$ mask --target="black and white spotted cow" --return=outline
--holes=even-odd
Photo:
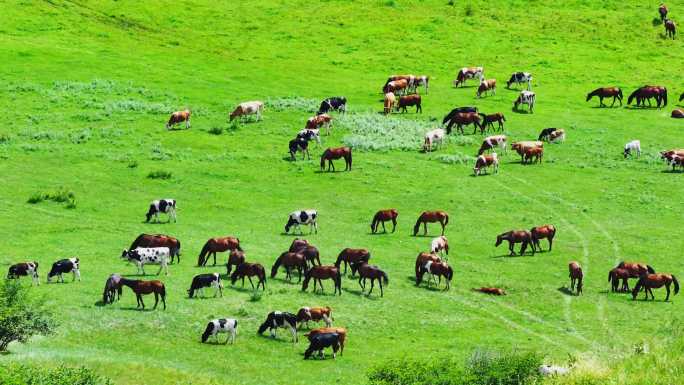
[[[289,234],[289,229],[294,226],[295,228],[300,230],[300,233],[302,233],[300,225],[310,225],[310,234],[314,229],[317,234],[317,211],[312,209],[307,210],[301,210],[292,212],[289,216],[288,222],[285,226],[285,232]]]
[[[53,263],[52,267],[47,277],[47,281],[49,284],[54,276],[58,276],[60,282],[64,282],[62,274],[68,273],[72,272],[73,276],[72,282],[78,278],[79,282],[81,280],[80,275],[80,265],[79,258],[73,257],[74,258],[63,259]]]
[[[507,88],[509,88],[510,90],[512,84],[518,84],[516,85],[527,83],[527,91],[531,90],[531,85],[532,77],[531,73],[527,72],[516,72],[511,75],[511,76],[507,83]]]
[[[284,328],[289,329],[292,335],[293,343],[298,341],[296,325],[297,319],[296,315],[288,312],[273,311],[269,313],[265,321],[261,325],[258,330],[258,334],[262,334],[267,329],[269,329],[271,337],[275,339],[277,328]]]
[[[168,265],[170,258],[170,248],[165,247],[139,248],[132,250],[124,250],[121,257],[136,265],[139,274],[145,275],[144,266],[146,264],[159,264],[160,268],[157,274],[158,276],[161,272],[163,268],[167,276],[168,274]]]
[[[346,112],[346,107],[347,99],[344,97],[337,96],[335,97],[331,97],[323,100],[320,105],[319,109],[317,113],[318,115],[329,112],[335,110],[343,113]]]
[[[208,287],[212,287],[215,289],[215,293],[214,298],[218,293],[222,297],[223,284],[222,284],[219,273],[208,273],[196,275],[192,280],[191,287],[188,291],[189,298],[193,298],[195,291],[199,291],[203,294],[204,288]]]
[[[176,199],[161,199],[159,200],[155,200],[150,203],[149,209],[146,215],[146,222],[150,222],[150,221],[154,216],[155,222],[159,222],[159,213],[166,213],[169,217],[169,223],[173,218],[174,224],[176,221]]]
[[[24,262],[15,264],[9,267],[7,278],[10,279],[17,279],[23,276],[32,276],[32,283],[40,284],[38,274],[38,262]]]
[[[225,333],[230,334],[226,340],[226,345],[230,339],[232,345],[234,343],[237,333],[238,322],[236,319],[224,318],[216,319],[209,322],[206,327],[201,339],[202,343],[205,343],[211,336],[215,337],[217,344],[218,342],[218,333]]]
[[[327,347],[331,347],[333,351],[333,358],[336,358],[336,354],[340,347],[340,335],[336,333],[321,333],[310,337],[310,345],[306,350],[304,354],[304,359],[308,359],[314,351],[319,353],[319,357],[324,358],[323,350]]]

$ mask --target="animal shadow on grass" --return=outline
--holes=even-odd
[[[652,25],[655,26],[661,26],[663,23],[660,18],[656,17],[655,16],[652,20]]]
[[[262,338],[280,343],[287,343],[292,344],[291,337],[292,336],[288,333],[290,332],[285,331],[285,333],[281,334],[280,338],[276,337],[275,338],[271,337],[271,335],[267,333],[259,335],[258,333],[258,336]]]
[[[563,294],[570,296],[576,296],[575,292],[574,292],[567,287],[563,286],[564,287],[559,287],[557,290]]]
[[[522,258],[528,256],[532,256],[531,253],[526,252],[525,254],[521,255],[520,255],[517,251],[515,255],[511,255],[508,253],[505,254],[492,256],[491,258],[498,258],[496,259],[503,258]]]
[[[684,170],[678,170],[668,169],[670,168],[663,170],[662,169],[661,173],[672,174],[679,174],[684,172]]]
[[[152,311],[160,310],[159,306],[158,309],[153,309],[153,304],[151,305],[147,305],[147,303],[145,309],[140,308],[131,306],[121,307],[119,307],[120,310],[133,311],[151,312]],[[161,300],[160,302],[160,307],[161,305]],[[160,309],[163,310],[163,307]]]
[[[241,284],[239,279],[234,285],[231,284],[229,285],[230,289],[236,291],[245,293],[249,293],[257,291],[257,289],[252,289],[251,285],[249,285],[249,282],[246,282],[244,288]],[[261,287],[259,287],[258,291],[260,292],[262,291]],[[256,284],[255,282],[255,286],[256,288]]]
[[[533,114],[527,109],[517,109],[513,108],[510,110],[514,113],[527,115],[528,114]]]
[[[364,297],[371,300],[376,300],[380,299],[379,286],[375,285],[377,286],[373,289],[373,293],[369,296],[367,291],[365,292],[364,292],[360,289],[362,288],[356,289],[343,288],[342,290],[350,294],[356,295],[360,297]],[[368,287],[365,289],[367,290],[370,288]],[[376,292],[377,290],[377,294],[376,296]]]

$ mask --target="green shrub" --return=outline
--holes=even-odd
[[[55,191],[50,193],[42,192],[37,192],[32,194],[27,201],[28,203],[33,204],[39,203],[46,200],[50,200],[54,202],[61,203],[67,203],[66,207],[72,209],[76,207],[75,193],[74,192],[63,187],[61,187]]]
[[[473,385],[518,385],[534,383],[539,377],[538,369],[542,364],[542,358],[538,354],[532,353],[519,353],[483,351],[478,350],[472,354],[468,364],[468,371],[472,376],[471,380]]]
[[[172,173],[167,171],[161,170],[157,170],[155,171],[151,171],[148,175],[147,177],[151,179],[158,179],[167,180],[171,178],[172,177]]]
[[[28,293],[29,289],[21,284],[19,280],[2,280],[0,283],[0,352],[6,351],[9,344],[14,341],[25,343],[31,336],[39,334],[47,335],[52,333],[55,323],[50,312],[44,307],[42,302],[29,298]]]
[[[108,385],[112,384],[111,380],[100,376],[96,374],[91,370],[86,368],[72,368],[64,366],[60,366],[55,368],[39,368],[25,365],[13,364],[0,365],[0,383],[6,385]]]
[[[304,98],[297,96],[287,96],[289,97],[268,98],[265,103],[265,107],[275,111],[296,110],[308,112],[312,113],[317,111],[319,106],[318,102],[314,99]]]
[[[262,298],[262,293],[257,290],[256,290],[252,292],[249,299],[250,302],[259,302]]]
[[[208,130],[209,133],[215,135],[221,135],[223,132],[224,131],[223,128],[216,126],[214,126]]]

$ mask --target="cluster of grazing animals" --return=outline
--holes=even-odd
[[[161,199],[159,200],[155,200],[151,202],[148,211],[146,215],[146,222],[150,222],[150,221],[154,216],[155,222],[159,222],[159,213],[166,213],[169,217],[169,223],[173,218],[174,224],[176,221],[176,199]]]
[[[346,276],[348,265],[360,262],[368,262],[371,257],[370,252],[366,249],[362,249],[344,248],[339,254],[335,263],[335,266],[339,269],[341,269],[341,264],[344,263],[344,273]],[[352,276],[354,276],[354,270],[352,270]]]
[[[297,331],[296,327],[297,319],[296,315],[288,312],[273,311],[268,314],[266,319],[260,326],[258,330],[258,334],[261,335],[268,329],[272,338],[276,338],[276,332],[278,328],[286,328],[291,332],[292,338],[292,342],[295,343],[298,341]]]
[[[629,292],[629,285],[628,280],[630,277],[630,272],[626,269],[616,267],[610,270],[608,274],[608,281],[611,282],[611,292]],[[622,279],[622,286],[623,287],[619,288],[619,283]]]
[[[684,118],[684,110],[680,109],[676,109],[672,111],[671,117],[673,118],[677,118],[679,119]],[[683,95],[684,97],[684,94]]]
[[[205,266],[209,259],[209,258],[213,256],[213,265],[216,266],[216,255],[218,252],[233,251],[243,251],[241,247],[239,238],[231,236],[227,236],[225,237],[217,237],[208,239],[202,248],[198,257],[197,266]]]
[[[408,81],[405,79],[400,79],[395,81],[391,81],[385,84],[383,88],[383,93],[387,94],[388,93],[399,94],[401,95],[406,94],[408,87]]]
[[[664,27],[666,32],[666,37],[670,37],[674,40],[675,39],[676,31],[676,24],[673,20],[667,19],[662,23],[664,23]]]
[[[601,87],[603,88],[598,88],[587,94],[586,102],[590,101],[594,96],[598,96],[600,102],[599,106],[604,107],[603,99],[605,98],[612,97],[613,99],[611,106],[612,108],[617,100],[622,107],[623,94],[621,89],[617,87]]]
[[[264,267],[258,263],[254,263],[244,262],[237,266],[235,270],[230,277],[231,281],[231,285],[234,285],[237,280],[240,279],[242,280],[242,287],[244,287],[244,278],[247,277],[251,285],[253,290],[256,289],[258,290],[259,286],[262,286],[262,290],[265,290],[266,276]],[[255,289],[251,277],[256,276],[259,280]]]
[[[446,136],[446,132],[443,128],[439,128],[427,132],[425,135],[423,150],[430,153],[433,149],[433,145],[436,149],[437,148],[441,147],[443,143]]]
[[[427,235],[427,223],[432,223],[439,222],[441,226],[441,235],[444,235],[445,228],[449,221],[449,215],[444,211],[439,210],[437,211],[424,211],[418,218],[414,227],[413,236],[416,236],[419,230],[421,223],[424,228],[424,235]]]
[[[227,275],[231,275],[232,267],[234,266],[236,267],[245,262],[245,256],[244,251],[240,250],[232,250],[229,254],[228,259],[226,266],[227,271]]]
[[[174,260],[174,256],[178,258],[178,263],[180,263],[181,245],[180,241],[176,238],[161,234],[140,234],[132,243],[128,250],[133,250],[139,247],[168,247],[171,255],[171,264]]]
[[[477,113],[478,111],[477,107],[471,106],[464,106],[462,107],[457,107],[451,110],[443,119],[442,123],[443,125],[452,120],[455,115],[459,113],[464,113],[473,112]]]
[[[288,221],[285,226],[285,233],[289,233],[289,229],[294,226],[296,230],[299,230],[302,234],[301,225],[306,225],[310,226],[310,234],[313,230],[317,234],[317,211],[312,209],[302,210],[295,211],[289,214]]]
[[[516,72],[512,74],[507,83],[507,87],[509,90],[514,82],[516,85],[523,84],[527,83],[527,91],[531,90],[531,85],[532,77],[531,73],[527,72]]]
[[[642,288],[645,290],[645,300],[647,300],[650,293],[652,299],[655,300],[652,289],[665,286],[667,294],[666,297],[665,302],[669,301],[670,291],[670,285],[674,283],[674,295],[678,294],[679,290],[679,283],[675,276],[670,274],[644,274],[639,279],[632,292],[633,299],[635,299]]]
[[[244,119],[241,117],[251,115],[256,115],[256,119],[257,121],[261,120],[264,107],[264,103],[261,101],[250,101],[246,102],[240,103],[230,115],[228,120],[233,121],[235,118]]]
[[[565,140],[565,133],[564,129],[557,129],[548,135],[548,141],[551,143],[560,142],[564,142]]]
[[[359,284],[362,289],[362,294],[365,290],[367,278],[371,280],[371,287],[367,295],[370,296],[374,287],[375,280],[378,280],[381,293],[381,297],[383,297],[383,283],[388,286],[388,277],[386,273],[377,266],[368,264],[367,261],[362,261],[351,263],[352,277],[356,271],[359,273]]]
[[[304,359],[309,359],[314,352],[319,352],[318,356],[324,360],[324,355],[323,350],[327,347],[331,347],[333,351],[333,358],[336,358],[336,354],[340,347],[340,338],[339,334],[335,333],[321,333],[309,337],[310,345],[306,350],[304,354]]]
[[[540,226],[534,227],[530,230],[531,240],[531,245],[534,251],[542,251],[542,248],[540,244],[540,239],[547,239],[549,244],[549,253],[552,249],[553,239],[554,239],[556,232],[555,226],[548,224]]]
[[[309,321],[318,322],[323,321],[328,328],[332,326],[332,321],[334,320],[332,316],[332,308],[325,306],[327,307],[303,307],[298,310],[297,315],[297,321],[299,324],[299,329],[306,324],[306,328],[309,329]]]
[[[302,153],[302,160],[306,158],[310,160],[310,154],[308,148],[308,142],[307,137],[311,135],[309,134],[306,136],[299,136],[299,135],[295,138],[289,141],[288,146],[289,151],[290,155],[292,161],[296,161],[296,155],[297,151]]]
[[[659,15],[661,19],[663,22],[666,20],[668,12],[668,10],[667,6],[663,3],[661,3],[658,9]]]
[[[18,263],[10,266],[8,272],[7,279],[17,279],[22,276],[31,276],[32,279],[32,283],[36,283],[36,285],[40,285],[38,274],[38,262],[24,262],[22,263]]]
[[[416,113],[421,112],[422,114],[421,97],[419,94],[409,94],[411,95],[400,96],[396,109],[401,111],[403,113],[407,112],[407,106],[416,106]]]
[[[661,108],[661,102],[663,107],[667,106],[667,88],[660,86],[654,86],[646,85],[635,90],[628,98],[627,104],[630,105],[636,98],[636,105],[637,107],[641,106],[646,107],[646,103],[648,103],[648,107],[652,107],[651,99],[654,98],[657,104],[657,108]]]
[[[493,123],[496,122],[498,123],[498,131],[503,131],[504,127],[503,121],[504,123],[506,120],[504,114],[500,112],[497,112],[493,114],[479,114],[483,119],[481,126],[481,132],[483,133],[487,130],[491,128],[492,131],[495,131]]]
[[[188,290],[188,294],[189,298],[194,298],[195,291],[199,291],[203,294],[204,288],[211,287],[215,289],[214,297],[216,297],[219,293],[222,298],[223,296],[223,285],[219,273],[208,273],[197,275],[193,278],[190,289]]]
[[[543,148],[543,141],[522,141],[520,142],[514,142],[511,146],[512,149],[518,153],[521,157],[521,163],[524,163],[526,150],[532,148]]]
[[[459,112],[452,115],[451,113],[447,116],[451,116],[448,121],[446,129],[446,133],[450,135],[452,126],[455,124],[459,133],[464,134],[463,127],[472,124],[475,126],[473,133],[474,135],[476,133],[478,128],[482,131],[484,131],[483,127],[480,122],[482,117],[476,112]]]
[[[313,291],[316,292],[316,288],[317,282],[320,286],[322,292],[323,290],[322,280],[326,279],[330,279],[334,281],[334,294],[338,292],[341,296],[341,276],[340,269],[333,265],[318,265],[309,269],[305,275],[305,279],[302,285],[302,291],[306,291],[310,281],[313,277],[314,283]]]
[[[442,235],[433,239],[431,242],[431,253],[433,254],[437,254],[438,252],[441,256],[442,255],[446,254],[448,257],[449,251],[449,246],[447,237],[446,237]]]
[[[543,147],[529,147],[524,149],[524,157],[523,164],[532,164],[537,162],[542,163],[543,155],[544,151]]]
[[[396,102],[396,98],[394,93],[390,92],[388,92],[384,94],[383,111],[385,115],[390,114]]]
[[[377,232],[379,224],[382,224],[383,230],[386,234],[385,222],[392,221],[393,226],[392,233],[394,233],[396,229],[398,213],[396,209],[386,209],[384,210],[379,210],[374,216],[371,225],[371,231],[374,235]]]
[[[326,129],[327,135],[330,135],[330,127],[332,123],[332,118],[328,113],[323,113],[309,118],[306,123],[305,129],[313,130],[317,130],[322,127]]]
[[[51,269],[47,276],[47,282],[50,283],[53,277],[58,275],[60,282],[64,282],[62,274],[71,272],[73,276],[72,282],[78,278],[80,282],[79,258],[74,257],[72,258],[59,260],[53,264]]]
[[[289,252],[295,252],[304,255],[307,262],[312,266],[317,265],[321,265],[320,254],[317,248],[304,239],[295,238],[292,243],[289,249]]]
[[[528,109],[529,113],[533,113],[533,109],[536,101],[536,95],[533,91],[522,90],[519,95],[514,102],[513,109],[515,111],[517,111],[519,106],[522,104],[528,105]]]
[[[146,275],[144,268],[144,264],[156,264],[160,265],[160,268],[156,275],[159,275],[163,269],[168,276],[168,265],[170,258],[170,249],[167,247],[161,247],[143,248],[139,247],[132,250],[123,250],[121,257],[135,264],[138,270],[138,274]]]
[[[428,94],[429,80],[429,76],[425,75],[420,75],[415,77],[413,82],[409,82],[409,90],[415,93],[416,93],[419,86],[423,85],[425,90],[426,95]]]
[[[165,127],[170,130],[174,126],[183,122],[185,122],[186,129],[190,129],[191,110],[186,109],[182,111],[177,111],[172,113],[168,122]]]
[[[499,296],[506,295],[508,294],[503,289],[492,287],[482,287],[480,288],[473,288],[472,290],[474,291],[481,292],[486,294]]]
[[[521,248],[519,254],[521,257],[529,245],[534,255],[535,249],[532,240],[532,236],[530,232],[525,230],[512,230],[498,235],[496,240],[495,247],[497,247],[504,241],[508,241],[509,245],[510,256],[515,256],[514,245],[521,242]]]
[[[156,309],[160,296],[163,303],[164,310],[166,310],[166,304],[165,302],[166,292],[164,284],[160,281],[156,280],[147,281],[143,280],[130,280],[122,277],[118,279],[120,285],[128,286],[136,294],[137,304],[138,308],[142,307],[144,311],[145,306],[141,295],[145,295],[154,293],[155,297],[155,304],[153,309]]]
[[[421,267],[421,275],[427,273],[430,275],[428,281],[428,287],[431,285],[432,280],[434,282],[435,276],[439,277],[439,282],[435,284],[437,284],[438,287],[441,282],[442,275],[445,279],[445,291],[450,289],[450,283],[453,277],[453,269],[445,262],[437,262],[429,261]]]
[[[640,141],[638,140],[633,140],[625,144],[623,154],[625,159],[629,156],[632,156],[635,152],[637,157],[640,157],[641,151]]]
[[[106,305],[107,304],[113,304],[114,301],[120,299],[122,292],[122,287],[120,281],[122,275],[116,274],[111,274],[106,281],[103,293],[102,303]]]
[[[423,275],[422,267],[429,262],[440,262],[442,261],[440,257],[433,253],[420,252],[416,259],[415,265],[416,287],[421,283]]]
[[[462,67],[459,71],[455,80],[453,81],[454,87],[459,87],[459,85],[463,86],[466,80],[471,79],[479,79],[483,77],[484,72],[483,67]]]
[[[626,262],[622,261],[615,267],[617,268],[624,269],[628,271],[630,278],[638,278],[642,275],[647,274],[654,274],[657,272],[651,266],[644,263],[636,262]]]
[[[313,329],[304,335],[310,340],[315,336],[320,334],[331,333],[336,333],[339,335],[340,349],[340,354],[342,355],[344,350],[347,332],[346,328],[338,327],[325,327],[321,328]]]
[[[338,111],[343,113],[346,112],[346,107],[347,101],[346,97],[336,96],[334,97],[330,97],[322,101],[319,108],[317,114],[327,113],[331,111]]]
[[[271,278],[275,278],[281,265],[286,268],[286,280],[291,281],[292,277],[292,269],[296,269],[298,273],[298,283],[300,283],[303,275],[308,271],[308,266],[307,261],[304,255],[296,252],[290,252],[288,251],[281,254],[275,261],[271,271]]]
[[[571,284],[570,289],[571,291],[575,290],[575,284],[576,286],[576,291],[578,296],[582,293],[583,281],[583,272],[581,267],[578,262],[573,261],[568,264],[569,272],[569,277],[571,280]]]
[[[219,343],[218,338],[218,333],[225,333],[230,335],[226,337],[226,345],[230,339],[232,345],[234,344],[237,333],[238,322],[236,319],[224,318],[220,318],[209,321],[203,333],[201,338],[201,342],[204,343],[212,336],[214,337],[217,343]]]
[[[321,171],[325,170],[325,162],[328,161],[328,166],[327,171],[335,171],[333,160],[344,158],[345,162],[345,171],[351,171],[352,167],[352,149],[349,147],[343,146],[345,147],[329,148],[325,150],[321,157],[320,163]]]
[[[486,175],[488,167],[494,167],[494,173],[497,174],[499,165],[498,157],[497,153],[493,152],[494,153],[485,155],[486,154],[479,155],[476,159],[475,165],[473,171],[475,176],[479,176],[483,170]]]
[[[673,171],[674,169],[674,165],[676,162],[678,158],[684,157],[684,149],[672,149],[674,150],[662,151],[660,152],[661,156],[661,159],[666,161],[668,164],[672,164],[673,166]]]
[[[553,127],[551,128],[544,128],[541,132],[538,138],[538,142],[545,141],[549,141],[552,134],[558,130],[560,129]]]
[[[485,151],[494,149],[494,148],[498,147],[502,149],[502,151],[506,152],[507,146],[507,137],[504,135],[496,135],[490,136],[485,138],[479,150],[477,156],[482,155]]]
[[[481,77],[477,92],[476,93],[476,97],[479,98],[488,91],[489,91],[491,95],[495,95],[496,93],[496,79],[489,79],[485,80],[484,77]]]

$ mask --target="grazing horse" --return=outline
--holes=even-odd
[[[320,105],[319,109],[317,113],[318,115],[332,111],[338,111],[343,113],[346,112],[346,105],[347,101],[346,97],[340,96],[332,97],[323,100]]]
[[[630,278],[638,278],[642,275],[647,274],[655,274],[656,272],[651,266],[643,263],[635,262],[626,262],[622,261],[615,267],[618,268],[628,270]]]
[[[497,147],[501,148],[505,153],[507,145],[507,137],[504,135],[495,135],[491,136],[485,138],[479,150],[477,156],[482,155],[485,151],[493,149]]]
[[[268,314],[266,319],[260,326],[258,330],[258,334],[261,335],[268,329],[272,338],[276,338],[276,332],[278,328],[286,328],[292,333],[292,342],[295,343],[298,341],[296,325],[297,321],[296,315],[288,312],[273,311]]]
[[[457,107],[451,110],[443,119],[442,123],[443,125],[454,118],[455,115],[459,113],[464,113],[473,112],[477,113],[478,111],[477,107],[471,106],[465,106],[463,107]]]
[[[298,310],[297,315],[297,321],[299,324],[299,329],[306,324],[306,328],[309,329],[309,321],[318,322],[323,321],[328,328],[332,326],[332,321],[334,320],[332,316],[332,309],[327,306],[325,307],[303,307]]]
[[[645,274],[640,277],[632,292],[633,299],[635,299],[643,286],[645,293],[645,300],[648,300],[649,292],[652,299],[655,300],[652,290],[654,288],[660,288],[665,285],[667,293],[665,301],[666,303],[669,299],[670,293],[670,285],[674,283],[674,295],[678,294],[679,290],[679,283],[675,276],[670,274]]]
[[[301,225],[309,225],[309,234],[311,234],[311,231],[316,231],[316,234],[318,234],[318,226],[317,222],[318,218],[318,211],[310,209],[308,210],[299,210],[291,212],[287,219],[287,223],[285,225],[285,232],[287,235],[290,231],[290,228],[294,226],[301,234],[302,232]]]
[[[674,21],[669,19],[665,19],[664,22],[664,26],[666,33],[666,37],[670,37],[674,40],[675,39],[676,31],[676,25]]]
[[[170,129],[174,126],[183,122],[185,122],[186,129],[190,128],[191,111],[187,109],[183,111],[177,111],[172,113],[168,122],[166,125],[166,129]]]
[[[625,159],[626,158],[634,153],[636,153],[636,157],[640,157],[641,151],[640,141],[638,140],[634,140],[625,144],[623,154]]]
[[[204,343],[208,340],[210,336],[214,336],[216,340],[216,343],[218,343],[218,333],[226,333],[230,335],[226,339],[225,345],[230,340],[232,345],[234,343],[237,333],[238,322],[236,319],[226,318],[220,318],[209,321],[201,337],[201,342]]]
[[[291,252],[295,252],[304,255],[307,262],[312,266],[316,265],[321,265],[320,258],[320,254],[318,249],[314,246],[308,243],[308,241],[301,239],[295,239],[292,243],[289,250]]]
[[[448,239],[444,236],[440,236],[435,238],[431,241],[431,253],[434,254],[440,253],[441,255],[443,251],[447,256],[449,253],[449,248]]]
[[[9,266],[8,272],[7,279],[18,279],[22,276],[32,276],[32,284],[40,285],[38,274],[38,262],[22,262],[24,263],[19,263]]]
[[[611,106],[612,108],[617,100],[622,107],[623,94],[621,89],[617,87],[601,87],[603,88],[598,88],[591,92],[587,94],[586,101],[590,101],[594,96],[599,96],[600,106],[605,107],[603,100],[605,98],[612,97],[613,99]]]
[[[237,280],[240,279],[242,280],[242,285],[244,288],[244,278],[247,277],[253,289],[257,289],[261,285],[263,290],[265,290],[266,277],[264,268],[261,264],[257,263],[244,262],[237,266],[235,271],[230,275],[231,283],[233,286]],[[252,276],[256,276],[259,280],[256,288],[255,288],[251,279]]]
[[[121,257],[131,263],[135,264],[139,274],[145,275],[144,266],[146,264],[159,264],[160,266],[159,270],[156,275],[159,275],[163,269],[168,276],[168,265],[170,258],[170,251],[168,247],[159,247],[143,248],[139,247],[132,250],[123,250]]]
[[[228,259],[226,266],[227,270],[227,275],[231,275],[232,267],[234,266],[236,267],[245,262],[245,255],[243,251],[239,250],[232,250],[229,254]]]
[[[272,267],[271,274],[271,278],[275,278],[276,275],[281,265],[285,267],[286,271],[286,280],[290,281],[292,278],[292,268],[296,269],[298,273],[298,283],[300,283],[303,275],[308,271],[308,266],[306,258],[302,254],[288,251],[281,254],[276,260]]]
[[[418,254],[416,260],[415,265],[416,287],[421,283],[422,279],[424,273],[421,270],[422,266],[429,262],[442,262],[441,258],[435,254],[431,253],[422,252]]]
[[[47,276],[47,282],[50,283],[53,276],[58,276],[60,281],[64,283],[62,274],[71,272],[73,276],[72,282],[78,278],[79,282],[81,280],[80,275],[79,262],[79,258],[74,257],[72,258],[59,260],[53,264],[51,269]]]
[[[395,233],[396,228],[398,213],[396,209],[386,209],[384,210],[379,210],[374,216],[372,222],[370,226],[371,227],[371,231],[374,235],[377,232],[379,224],[382,224],[383,230],[386,234],[385,222],[392,221],[393,226],[392,233]]]
[[[538,163],[536,162],[542,163],[544,148],[542,147],[528,147],[530,148],[525,148],[524,153],[524,159],[523,163],[529,164]]]
[[[335,333],[320,333],[313,336],[309,337],[310,343],[309,347],[305,350],[304,355],[305,360],[311,357],[314,352],[318,352],[320,358],[324,359],[324,355],[323,350],[327,347],[331,347],[333,351],[333,358],[336,358],[336,354],[340,347],[340,338],[339,334]]]
[[[211,238],[206,241],[198,257],[197,266],[205,266],[209,259],[209,258],[213,256],[213,265],[216,265],[216,254],[219,252],[232,251],[236,250],[243,251],[241,247],[239,238],[231,236],[224,237],[219,237]]]
[[[171,254],[171,262],[172,264],[175,256],[179,260],[176,262],[180,263],[181,244],[179,240],[173,237],[161,234],[140,234],[132,243],[128,250],[133,250],[139,247],[168,247]]]
[[[454,87],[458,87],[460,85],[464,85],[466,80],[471,79],[480,79],[483,75],[483,67],[462,67],[459,71],[455,80],[453,81]]]
[[[684,118],[684,110],[680,109],[676,109],[672,111],[671,117],[674,118],[680,119]],[[684,94],[683,95],[684,97]]]
[[[516,100],[514,101],[513,110],[516,111],[521,104],[527,104],[529,113],[533,113],[534,106],[536,101],[536,95],[533,91],[522,90]]]
[[[529,245],[531,245],[532,253],[534,256],[535,250],[532,241],[532,236],[530,232],[523,230],[512,230],[498,235],[496,240],[495,247],[497,247],[504,241],[508,241],[509,245],[510,256],[515,256],[514,245],[517,243],[522,243],[519,255],[522,256]]]
[[[333,279],[335,287],[333,293],[339,293],[341,296],[341,275],[340,270],[338,267],[331,265],[319,265],[311,268],[305,275],[305,279],[302,286],[302,291],[306,291],[310,281],[313,277],[314,281],[314,286],[313,291],[316,292],[316,284],[319,283],[322,292],[323,290],[322,280],[327,279]]]
[[[384,109],[383,111],[385,115],[390,114],[396,102],[396,98],[394,93],[390,92],[387,93],[386,94],[385,92],[383,105]]]
[[[371,257],[370,252],[366,249],[362,249],[344,248],[339,254],[335,263],[335,266],[339,269],[341,268],[341,264],[344,262],[344,274],[346,275],[348,266],[354,263],[363,262],[368,262]],[[352,268],[352,276],[354,276],[354,271]]]
[[[662,22],[664,22],[666,20],[668,12],[668,10],[667,6],[663,3],[661,3],[658,9],[659,15],[660,17]]]
[[[483,154],[478,156],[473,170],[475,176],[479,176],[483,169],[486,175],[488,167],[493,166],[494,168],[494,173],[497,174],[499,165],[498,157],[497,153],[493,152],[492,154],[486,155]]]
[[[400,96],[398,103],[396,108],[403,113],[407,112],[407,106],[416,106],[416,113],[421,112],[422,114],[421,97],[419,94],[414,94],[410,95]]]
[[[635,98],[636,100],[636,107],[641,106],[646,107],[646,101],[648,104],[651,108],[651,99],[656,98],[657,108],[661,108],[661,103],[663,103],[663,107],[667,106],[667,88],[660,86],[652,86],[646,85],[635,90],[628,98],[627,104],[630,105]]]
[[[328,160],[328,167],[327,171],[335,171],[333,160],[337,159],[344,158],[345,162],[345,171],[351,171],[352,167],[352,148],[344,146],[346,147],[329,148],[325,150],[321,157],[320,165],[322,172],[325,167],[325,161]]]
[[[476,134],[478,127],[482,132],[483,128],[480,122],[481,118],[477,112],[463,112],[454,114],[448,122],[446,129],[447,134],[451,134],[451,128],[455,123],[457,127],[457,131],[464,135],[463,126],[474,124],[475,130],[474,128],[473,134]]]
[[[164,284],[160,281],[156,280],[147,281],[143,280],[132,280],[121,277],[119,280],[120,285],[128,286],[136,294],[137,304],[138,308],[142,307],[143,311],[146,308],[141,295],[154,294],[155,296],[155,304],[153,309],[156,309],[160,296],[163,303],[164,310],[166,310],[166,304],[165,302],[166,292]]]
[[[573,261],[568,264],[569,272],[569,277],[571,280],[571,284],[570,291],[575,290],[575,284],[576,286],[577,295],[582,294],[583,280],[583,272],[581,267],[577,261]]]
[[[112,304],[116,300],[120,299],[122,292],[122,287],[120,281],[122,275],[116,274],[111,274],[106,281],[105,286],[103,291],[103,295],[102,304]]]
[[[169,217],[169,223],[173,218],[174,224],[176,221],[176,200],[172,199],[162,199],[158,200],[151,201],[147,214],[146,212],[146,222],[150,222],[150,221],[154,216],[155,222],[159,222],[159,213],[166,213]]]
[[[216,297],[218,293],[223,298],[223,285],[219,273],[208,273],[196,275],[193,279],[189,291],[188,289],[188,294],[189,298],[193,298],[195,291],[199,291],[203,295],[204,288],[209,287],[213,287],[215,290],[214,297]]]
[[[445,228],[449,221],[449,215],[444,211],[439,210],[437,211],[424,211],[418,218],[414,227],[413,236],[416,236],[419,230],[421,224],[423,224],[424,230],[424,235],[427,235],[427,223],[432,223],[439,222],[442,230],[440,235],[444,235]]]
[[[445,262],[435,262],[429,261],[421,267],[421,273],[423,274],[427,273],[431,275],[430,279],[428,279],[428,288],[435,275],[439,277],[441,282],[441,277],[444,276],[446,284],[445,290],[450,290],[450,283],[453,277],[453,269]]]
[[[512,84],[522,84],[526,83],[527,85],[527,91],[531,90],[531,82],[533,78],[530,72],[516,72],[512,74],[507,83],[507,88],[510,89]]]
[[[614,268],[609,271],[608,276],[608,281],[611,282],[611,292],[629,292],[629,285],[628,280],[631,276],[629,271],[626,269],[618,268]],[[619,283],[622,279],[622,286],[623,287],[619,288]]]
[[[288,146],[289,151],[292,161],[296,161],[296,155],[297,151],[302,153],[302,160],[306,158],[310,159],[310,154],[308,148],[308,140],[302,137],[297,137],[289,141]]]
[[[534,227],[530,230],[531,238],[531,244],[532,248],[536,251],[541,251],[540,240],[543,239],[548,239],[549,247],[549,253],[552,249],[553,240],[556,233],[556,227],[547,223],[546,225]]]
[[[256,119],[257,121],[261,120],[264,107],[264,103],[261,101],[249,101],[247,102],[240,103],[230,115],[229,120],[232,121],[236,118],[240,118],[241,121],[243,116],[252,115],[256,115]]]
[[[504,131],[504,124],[502,123],[506,121],[504,114],[500,112],[495,113],[486,115],[482,113],[479,114],[483,119],[481,131],[490,128],[494,131],[494,127],[493,123],[496,122],[498,123],[498,131]]]
[[[351,264],[352,272],[352,277],[357,270],[359,274],[359,284],[362,289],[362,294],[365,290],[367,278],[371,280],[371,285],[368,295],[369,297],[374,287],[375,280],[379,281],[379,286],[381,293],[381,297],[383,297],[383,284],[388,286],[388,277],[386,273],[377,266],[368,264],[367,261],[359,261]]]
[[[480,83],[478,89],[476,93],[476,97],[479,98],[488,91],[489,91],[491,95],[495,95],[496,93],[496,79],[489,79],[485,80],[482,76],[480,79]]]
[[[383,88],[383,93],[388,94],[386,93],[401,94],[405,94],[408,87],[408,81],[405,79],[398,79],[400,80],[392,81],[388,82]]]
[[[446,136],[446,132],[443,128],[439,128],[427,132],[425,135],[423,150],[427,152],[431,152],[433,148],[433,144],[436,147],[441,147],[443,143]]]
[[[504,290],[500,288],[490,287],[482,287],[480,288],[473,288],[472,290],[474,291],[481,292],[486,294],[499,296],[506,295],[508,294]]]
[[[521,157],[521,163],[525,162],[524,161],[525,151],[529,148],[539,147],[543,147],[543,142],[539,141],[522,141],[520,142],[514,142],[511,146],[511,148],[517,152]]]
[[[326,327],[314,329],[310,331],[305,336],[310,340],[317,335],[328,333],[336,333],[339,335],[340,349],[340,353],[342,356],[344,348],[347,332],[346,328],[338,327]]]

